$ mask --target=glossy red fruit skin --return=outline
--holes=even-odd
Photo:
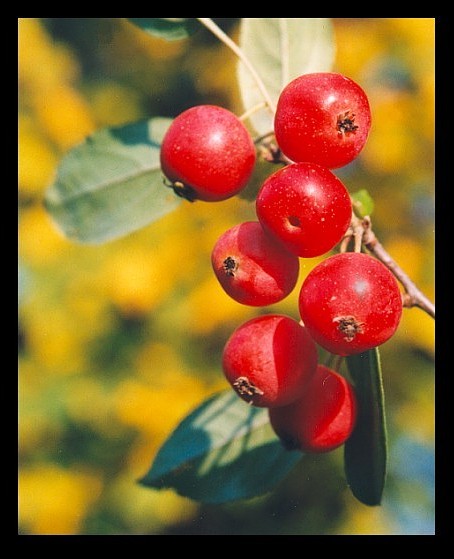
[[[318,365],[316,373],[309,382],[304,393],[298,400],[287,406],[270,409],[269,413],[270,423],[286,448],[311,453],[322,453],[331,451],[345,443],[352,433],[355,426],[357,414],[357,402],[353,387],[344,377],[323,365]]]
[[[240,326],[232,333],[224,348],[222,360],[223,370],[226,378],[239,396],[248,403],[260,407],[270,407],[286,405],[297,399],[303,392],[308,381],[316,370],[318,357],[316,345],[305,328],[292,318],[285,315],[275,314],[268,314],[251,319]]]
[[[231,112],[225,108],[213,105],[199,105],[190,108],[180,114],[173,120],[164,137],[160,152],[161,168],[166,177],[173,183],[176,192],[190,200],[219,201],[232,197],[241,191],[246,185],[252,173],[256,159],[256,153],[253,141],[248,131],[240,120]]]
[[[378,346],[390,339],[398,328],[402,312],[402,297],[396,280],[390,271],[379,261],[368,254],[348,252],[331,256],[316,266],[308,275],[302,284],[299,296],[299,309],[302,320],[317,343],[330,352],[344,356],[363,352]]]
[[[371,125],[371,111],[366,93],[357,83],[342,74],[326,72],[304,74],[291,81],[281,92],[277,106],[274,123],[275,137],[280,148],[287,157],[294,161],[305,161],[317,163],[332,169],[341,167],[353,161],[365,146]]]
[[[255,221],[249,221],[237,225],[224,232],[218,239],[212,251],[211,258],[213,269],[217,278],[225,292],[236,301],[242,304],[252,306],[265,306],[279,302],[287,296],[294,288],[298,279],[299,271],[299,260],[297,256],[289,252],[279,243],[265,233],[259,222]]]
[[[300,162],[289,165],[275,172],[264,181],[256,198],[256,214],[261,224],[268,233],[275,236],[288,250],[301,257],[316,257],[328,252],[342,239],[350,224],[352,215],[352,206],[349,194],[343,183],[328,169],[313,163]]]

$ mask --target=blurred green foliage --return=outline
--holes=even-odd
[[[218,235],[241,220],[254,219],[254,206],[240,197],[217,204],[183,204],[172,214],[125,238],[99,246],[79,246],[62,237],[42,207],[43,196],[64,153],[98,128],[158,116],[172,117],[196,103],[217,103],[241,114],[233,55],[204,29],[184,41],[167,42],[150,36],[122,18],[19,18],[19,530],[20,534],[405,534],[434,533],[434,322],[419,309],[405,310],[398,334],[381,348],[391,455],[388,480],[382,507],[366,507],[354,499],[346,486],[341,449],[326,455],[305,457],[273,494],[227,505],[201,505],[167,491],[156,491],[137,485],[159,448],[181,419],[209,395],[226,386],[220,368],[221,350],[232,329],[258,311],[232,302],[217,284],[208,261]],[[429,297],[434,298],[434,18],[333,18],[337,50],[334,70],[350,76],[368,91],[374,122],[367,145],[358,160],[337,172],[352,193],[365,187],[374,199],[373,227],[382,243]],[[271,309],[297,317],[297,291]],[[238,19],[215,20],[235,38]],[[301,261],[302,279],[319,259]]]

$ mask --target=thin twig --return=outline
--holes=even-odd
[[[244,121],[245,120],[260,110],[265,107],[267,107],[267,103],[264,101],[260,103],[259,103],[247,110],[239,117],[238,117],[240,121]]]
[[[329,353],[325,362],[325,366],[339,373],[344,357],[340,355]]]
[[[274,130],[271,130],[254,138],[254,144],[259,144],[263,142],[263,140],[266,140],[267,138],[274,137]]]
[[[362,218],[362,220],[353,215],[352,220],[352,231],[358,231],[362,227],[362,242],[366,249],[370,252],[387,267],[401,284],[406,292],[402,295],[403,302],[403,306],[408,308],[417,307],[424,311],[433,318],[435,318],[435,306],[421,291],[389,254],[377,238],[371,227],[371,221],[369,217]]]
[[[361,252],[362,243],[364,234],[364,228],[362,222],[358,219],[357,222],[352,220],[352,224],[351,225],[353,233],[354,245],[354,252]]]
[[[233,51],[236,56],[240,59],[247,68],[257,85],[266,103],[273,114],[276,112],[276,107],[269,94],[263,82],[255,68],[239,46],[210,18],[197,18],[198,21],[208,29],[222,42]]]
[[[294,162],[286,156],[281,150],[275,141],[275,137],[274,130],[271,130],[266,133],[259,136],[254,139],[254,144],[258,146],[263,158],[267,161],[273,163],[283,163],[284,165],[288,165]]]
[[[349,243],[354,236],[354,233],[352,228],[351,225],[350,225],[344,236],[341,241],[339,247],[339,251],[340,253],[344,253],[347,251]]]
[[[293,163],[290,159],[286,157],[275,142],[271,141],[266,141],[266,142],[262,140],[258,146],[261,153],[263,159],[271,163],[282,163],[286,165]]]

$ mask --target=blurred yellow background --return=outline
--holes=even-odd
[[[210,263],[211,248],[221,232],[245,219],[255,219],[254,205],[240,197],[216,204],[183,203],[175,212],[125,238],[97,246],[78,245],[63,238],[43,208],[43,196],[63,155],[96,129],[156,116],[173,116],[192,105],[204,102],[221,104],[241,114],[233,55],[204,30],[187,40],[168,42],[149,36],[122,18],[19,18],[19,534],[373,534],[430,533],[433,528],[434,363],[434,321],[418,309],[406,310],[397,335],[381,349],[390,438],[390,471],[383,507],[369,508],[355,501],[344,482],[341,451],[305,460],[273,494],[242,503],[208,507],[166,491],[156,491],[139,486],[135,481],[145,474],[157,450],[181,419],[207,396],[226,387],[219,363],[223,345],[234,328],[260,311],[230,301],[215,280]],[[434,299],[434,18],[333,18],[337,51],[334,69],[358,81],[369,95],[374,120],[369,139],[358,161],[338,173],[351,192],[366,187],[375,200],[373,227],[386,248],[430,298]],[[297,290],[271,310],[297,317]],[[216,20],[235,39],[238,19]],[[319,260],[301,261],[301,280]],[[422,466],[408,474],[408,456]]]

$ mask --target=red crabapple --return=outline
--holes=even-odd
[[[300,398],[287,406],[275,408],[269,410],[270,423],[286,448],[290,450],[300,450],[304,452],[317,453],[328,452],[344,444],[351,434],[355,425],[357,414],[357,404],[355,394],[352,386],[344,377],[325,366],[318,365],[316,372],[308,383],[305,391]]]
[[[351,79],[338,73],[322,72],[301,75],[289,83],[282,91],[279,98],[274,123],[275,138],[283,153],[293,161],[304,161],[317,163],[330,169],[342,167],[355,159],[365,145],[371,125],[371,113],[367,96],[361,87]]]
[[[342,238],[350,225],[352,214],[352,206],[349,194],[345,186],[330,170],[313,163],[302,162],[288,165],[269,176],[262,185],[256,199],[256,212],[259,220],[265,230],[283,243],[288,250],[301,257],[313,257],[322,255],[332,249]]]
[[[318,358],[316,345],[305,328],[292,318],[284,315],[268,314],[251,319],[240,326],[232,333],[224,348],[222,360],[223,369],[227,380],[242,399],[257,407],[270,407],[286,405],[297,399],[303,392],[310,377],[315,373]]]
[[[171,182],[176,193],[191,201],[197,199],[207,201],[220,201],[234,196],[244,188],[252,173],[256,159],[256,153],[253,141],[248,131],[240,120],[230,111],[222,107],[211,105],[200,105],[189,108],[174,119],[168,129],[162,142],[160,155],[162,171]]]
[[[251,221],[236,225],[222,234],[217,241],[212,252],[211,259],[214,272],[225,292],[235,300],[243,304],[253,306],[266,306],[277,302],[283,299],[292,291],[296,284],[299,272],[299,260],[297,256],[289,252],[279,243],[265,233],[259,222]]]
[[[347,252],[331,256],[319,264],[308,274],[301,287],[299,298],[299,309],[302,320],[316,342],[330,352],[344,356],[366,351],[382,344],[392,337],[398,327],[402,312],[402,297],[395,277],[381,262],[368,254]]]

